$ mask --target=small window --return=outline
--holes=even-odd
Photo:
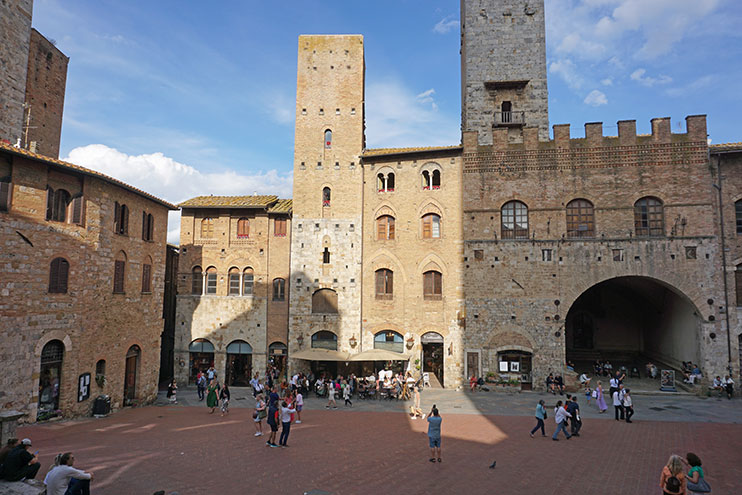
[[[501,105],[501,112],[502,110],[501,119],[502,123],[508,123],[512,122],[512,103],[509,101],[503,101]]]
[[[542,261],[548,262],[552,261],[553,257],[552,253],[552,249],[542,249]]]
[[[331,201],[331,189],[328,187],[324,187],[322,193],[322,203],[323,207],[330,207]]]
[[[432,184],[430,171],[426,170],[421,173],[422,179],[422,188],[425,190],[430,190]]]
[[[114,204],[114,232],[120,235],[128,235],[129,209],[125,204],[120,204],[116,201]]]
[[[281,278],[277,278],[273,280],[273,298],[272,296],[273,301],[285,301],[285,279]]]
[[[380,269],[375,272],[376,282],[376,299],[392,299],[393,295],[393,272],[388,269]]]
[[[424,284],[423,288],[424,290],[424,300],[440,300],[442,297],[442,273],[435,271],[428,271],[423,274],[424,280],[423,279]]]
[[[685,249],[686,259],[697,259],[697,247],[695,246],[686,246]]]
[[[120,251],[116,257],[114,266],[113,287],[113,293],[125,293],[125,278],[126,260],[126,256],[124,252]]]
[[[206,271],[206,288],[205,293],[209,295],[215,295],[217,292],[217,275],[218,277],[217,271],[215,267],[209,267]]]
[[[62,257],[53,259],[50,266],[49,286],[48,291],[50,293],[67,293],[69,266],[68,261]]]
[[[203,274],[201,266],[197,266],[192,269],[192,276],[191,295],[201,295],[203,291]]]
[[[433,170],[432,175],[432,189],[435,190],[440,189],[441,183],[441,174],[440,170]]]
[[[63,222],[67,221],[67,210],[71,200],[70,193],[63,189],[60,189],[55,191],[51,188],[47,188],[47,210],[46,219],[54,221]]]
[[[664,222],[663,203],[658,198],[650,197],[639,199],[635,204],[634,209],[635,230],[637,236],[664,236]]]
[[[324,147],[329,150],[332,146],[332,131],[328,129],[324,132],[324,143],[325,141]]]
[[[153,240],[154,218],[152,214],[148,214],[143,210],[142,221],[142,240],[149,241]]]
[[[246,218],[240,218],[237,223],[237,238],[249,238],[249,220]]]
[[[148,257],[142,265],[142,293],[152,293],[152,259]]]
[[[478,261],[482,261],[484,258],[484,251],[482,250],[474,250],[474,259]]]
[[[214,234],[214,220],[211,218],[204,218],[201,222],[201,238],[206,239],[212,238]]]
[[[9,211],[10,207],[12,190],[12,164],[10,156],[6,155],[0,157],[0,211]]]
[[[436,239],[441,237],[440,229],[440,224],[441,218],[439,215],[432,213],[422,216],[422,237],[425,239],[433,238]]]
[[[329,248],[325,247],[323,251],[323,264],[329,264],[330,262],[330,253]]]
[[[501,212],[501,237],[504,239],[528,239],[528,209],[526,205],[519,201],[511,201],[502,206]]]
[[[613,261],[618,262],[624,261],[624,250],[622,249],[612,249],[612,253]]]
[[[287,219],[283,218],[275,218],[274,221],[274,236],[279,237],[285,237],[287,230]]]
[[[594,209],[593,205],[590,201],[582,199],[576,199],[568,203],[566,207],[567,231],[567,237],[572,238],[591,238],[595,236],[595,232]]]
[[[311,347],[316,348],[332,350],[337,350],[337,335],[329,331],[320,331],[312,335],[311,340]]]
[[[395,218],[389,215],[385,215],[377,218],[377,240],[395,240]]]
[[[102,359],[96,362],[96,377],[105,375],[106,369],[106,361]]]
[[[254,272],[252,268],[248,267],[243,270],[242,279],[242,285],[243,283],[242,292],[243,296],[253,296],[254,278]]]
[[[228,271],[229,279],[229,285],[228,294],[234,296],[240,296],[240,272],[235,266]]]

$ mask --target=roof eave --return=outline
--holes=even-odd
[[[365,160],[370,159],[374,159],[379,157],[402,156],[429,154],[447,154],[453,152],[459,152],[463,150],[463,146],[456,146],[454,147],[438,149],[403,151],[397,151],[386,153],[375,153],[371,155],[361,155],[361,159]]]

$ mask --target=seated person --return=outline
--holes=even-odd
[[[32,444],[30,439],[24,438],[21,443],[12,449],[9,453],[3,465],[3,478],[8,481],[19,481],[24,478],[29,479],[34,479],[40,468],[37,455],[38,451],[33,454],[28,451]]]
[[[567,361],[566,366],[567,369],[571,371],[575,371],[575,367],[573,362],[569,361]]]
[[[613,368],[612,364],[608,361],[606,361],[603,366],[604,372],[605,375],[608,376],[612,374]]]
[[[471,392],[475,392],[476,391],[477,381],[476,377],[473,373],[469,380],[470,390]]]
[[[546,379],[546,383],[547,391],[553,393],[551,394],[555,394],[554,385],[554,380],[553,373],[549,373],[549,374]]]
[[[602,363],[598,360],[597,359],[593,365],[594,373],[598,376],[600,376],[601,375],[603,371],[603,367]]]
[[[589,388],[589,383],[590,385],[591,378],[588,378],[586,374],[584,373],[583,373],[579,376],[579,380],[581,384],[582,385],[586,388]]]
[[[691,362],[690,361],[688,362],[683,361],[682,364],[682,371],[686,373],[690,373],[692,370]]]
[[[74,460],[72,453],[68,452],[61,455],[60,461],[59,465],[53,467],[46,475],[44,482],[47,488],[47,495],[90,495],[90,482],[93,478],[93,472],[89,473],[73,468]]]
[[[692,369],[691,374],[696,375],[699,377],[701,377],[702,373],[697,364],[694,364]]]
[[[554,379],[554,389],[560,393],[560,395],[563,395],[565,388],[564,382],[562,377],[561,374],[557,374]]]
[[[722,380],[720,376],[716,376],[713,381],[712,385],[708,387],[710,388],[708,389],[720,391],[721,392],[724,388]]]

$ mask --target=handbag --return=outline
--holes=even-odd
[[[711,493],[711,488],[707,481],[703,478],[699,478],[698,482],[694,483],[690,481],[687,482],[687,490],[700,493]]]
[[[257,412],[257,418],[262,419],[266,418],[267,416],[267,412],[264,408],[263,410]]]
[[[597,391],[593,391],[592,393],[592,397],[595,398],[597,398]]]
[[[253,415],[253,419],[257,419],[258,417],[258,411],[254,411]]]

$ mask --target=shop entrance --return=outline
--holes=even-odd
[[[423,358],[423,364],[422,371],[431,375],[431,385],[434,381],[432,378],[434,376],[442,388],[444,384],[443,350],[444,340],[442,336],[435,332],[427,332],[421,338]]]
[[[132,345],[129,349],[126,355],[124,388],[124,406],[132,405],[136,399],[136,387],[137,373],[139,364],[139,360],[141,352],[139,347],[136,345]]]
[[[225,373],[226,379],[226,383],[230,386],[245,387],[249,386],[252,369],[251,370],[252,360],[252,348],[247,342],[240,340],[235,340],[227,346],[227,360]]]
[[[42,421],[53,417],[58,416],[61,373],[64,353],[64,344],[58,340],[52,340],[43,347],[41,355],[41,362],[39,384],[39,399],[37,415],[37,420]]]
[[[280,342],[275,342],[269,345],[269,364],[275,367],[278,371],[280,376],[284,375],[286,360],[287,349],[286,345]]]
[[[195,339],[189,346],[189,383],[193,385],[196,381],[196,378],[199,372],[205,373],[210,367],[214,365],[214,347],[212,343],[205,339]]]

